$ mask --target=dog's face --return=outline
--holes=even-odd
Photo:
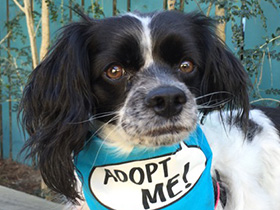
[[[112,143],[125,150],[134,145],[151,146],[169,145],[179,141],[186,137],[196,126],[197,116],[196,95],[198,95],[202,76],[202,60],[204,52],[195,47],[195,43],[199,44],[199,40],[195,39],[195,31],[191,31],[191,23],[184,23],[179,14],[160,13],[147,16],[128,15],[117,18],[102,20],[102,36],[98,37],[100,50],[97,46],[98,55],[93,53],[93,69],[96,79],[92,86],[93,91],[98,101],[96,112],[100,114],[114,111],[115,116],[111,122],[103,126],[100,133],[106,141]],[[177,28],[186,24],[183,31]],[[109,118],[104,118],[103,121],[107,122]]]
[[[92,72],[96,78],[92,85],[93,92],[98,100],[96,111],[99,114],[111,112],[116,112],[113,122],[102,127],[100,134],[105,140],[115,144],[122,149],[129,151],[129,146],[139,145],[148,147],[152,146],[169,145],[179,141],[186,137],[196,126],[198,107],[195,100],[201,98],[198,102],[202,107],[216,107],[232,100],[232,90],[228,90],[226,83],[232,83],[236,76],[240,76],[238,64],[232,73],[229,67],[223,66],[225,62],[235,62],[232,56],[233,61],[226,61],[222,59],[230,59],[225,56],[226,52],[209,27],[210,22],[198,15],[184,15],[177,13],[156,13],[144,16],[132,14],[110,19],[103,20],[96,25],[98,32],[94,37],[94,51],[90,56]],[[215,59],[219,68],[224,68],[227,78],[219,78],[211,68],[218,68],[211,63],[211,59]],[[204,83],[214,83],[213,90],[209,90]],[[109,117],[102,119],[107,122]],[[215,81],[220,79],[225,81]],[[210,93],[208,97],[204,95]]]
[[[198,113],[206,114],[213,110],[223,107],[232,110],[236,108],[240,110],[239,120],[243,119],[248,113],[247,78],[239,61],[230,53],[216,36],[212,21],[199,14],[184,14],[176,12],[163,12],[143,15],[132,14],[100,20],[94,20],[84,17],[84,21],[77,23],[73,23],[66,27],[49,54],[33,72],[25,89],[21,107],[23,114],[23,121],[30,135],[27,146],[31,151],[31,156],[38,156],[39,164],[44,179],[51,187],[74,200],[77,196],[73,184],[74,180],[72,156],[77,154],[83,147],[92,124],[102,124],[98,131],[105,141],[112,143],[125,150],[137,145],[148,147],[153,147],[163,145],[170,145],[183,139],[194,129],[198,120]],[[67,172],[56,172],[58,167],[64,167]],[[62,181],[57,181],[57,177],[68,177]]]

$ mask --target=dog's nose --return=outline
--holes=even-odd
[[[187,98],[184,92],[180,89],[176,87],[168,86],[164,86],[166,87],[160,87],[149,92],[145,98],[145,102],[146,106],[152,108],[158,115],[169,118],[173,116],[177,115],[182,111],[183,105],[187,102]]]

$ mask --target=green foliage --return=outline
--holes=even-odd
[[[28,42],[28,38],[26,34],[26,30],[23,23],[25,15],[20,11],[7,22],[5,24],[6,31],[11,32],[8,35],[7,39],[2,42],[0,46],[0,83],[1,87],[0,98],[0,103],[7,101],[18,102],[21,96],[24,84],[27,77],[31,70],[32,60],[31,58],[30,47],[26,46]],[[18,47],[13,43],[21,42],[24,46]],[[8,49],[8,41],[11,45]],[[15,5],[11,5],[12,10]]]
[[[98,2],[95,2],[93,3],[89,6],[87,10],[87,14],[91,16],[96,19],[100,19],[105,17],[105,15],[103,11],[103,9]]]
[[[5,28],[8,34],[8,38],[2,41],[0,45],[0,103],[11,101],[13,102],[13,111],[16,111],[19,101],[21,97],[24,85],[32,69],[32,61],[29,43],[26,26],[25,16],[23,12],[17,9],[17,6],[10,0],[10,10],[17,11],[15,15],[5,22]],[[73,20],[79,19],[79,10],[94,18],[99,19],[105,17],[102,7],[95,1],[91,0],[91,4],[85,9],[79,4],[82,1],[74,0],[45,0],[49,8],[50,22],[58,27],[51,33],[55,33],[57,29]],[[41,0],[34,0],[34,8],[33,15],[35,27],[36,37],[41,38]],[[72,10],[72,20],[70,17],[70,10]],[[7,48],[9,41],[11,47]]]
[[[14,41],[18,38],[20,38],[21,42],[24,44],[25,44],[27,40],[27,36],[26,33],[24,33],[22,25],[20,21],[24,18],[24,14],[21,12],[17,12],[15,16],[8,22],[5,23],[5,27],[7,30],[8,31],[12,31],[11,35],[9,37],[10,41]]]
[[[5,48],[7,56],[0,56],[1,81],[1,97],[0,102],[8,101],[10,100],[14,102],[18,102],[21,96],[25,81],[31,70],[31,66],[32,62],[30,55],[30,49],[28,45],[19,49],[17,48],[11,48],[9,49]],[[1,46],[1,50],[4,48]]]

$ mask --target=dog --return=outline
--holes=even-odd
[[[188,203],[177,209],[260,210],[268,209],[275,210],[280,209],[280,159],[279,112],[270,108],[250,108],[248,93],[249,79],[240,62],[216,35],[214,21],[198,13],[185,14],[172,11],[163,11],[146,14],[129,13],[121,16],[95,20],[82,15],[83,20],[65,26],[57,41],[44,59],[31,74],[24,90],[19,112],[24,126],[30,136],[24,147],[28,152],[28,156],[36,159],[44,181],[50,188],[62,194],[74,204],[85,198],[91,209],[176,209],[169,205],[176,205],[178,196],[183,199],[190,195],[198,197],[194,202],[190,197]],[[129,181],[136,186],[144,182],[138,174],[145,174],[139,165],[144,161],[149,183],[156,173],[168,178],[167,184],[157,184],[154,192],[141,189],[144,206],[138,206],[134,197],[118,196],[135,192],[121,188],[100,192],[93,187],[92,192],[81,192],[76,186],[80,184],[100,187],[97,171],[106,172],[106,177],[103,184],[111,183],[115,186]],[[148,161],[158,161],[160,157],[156,156],[137,161],[129,159],[136,147],[149,156],[157,150],[175,147],[174,151],[167,154],[171,158],[157,163]],[[172,161],[176,154],[188,155],[187,149],[196,157],[184,165],[184,169],[176,174],[180,165],[173,168],[167,177],[167,161]],[[135,164],[129,171],[113,168],[115,164],[91,168],[98,160],[102,161],[113,154],[113,161],[122,157],[126,167]],[[91,152],[87,145],[96,142],[90,139],[98,138],[99,144],[91,147],[97,152],[89,161],[89,169],[83,174],[84,169],[77,161],[84,161],[82,153]],[[197,145],[186,145],[195,132],[202,139],[209,156]],[[209,171],[211,178],[206,178],[201,193],[195,193],[208,163],[212,165]],[[125,202],[135,203],[135,207],[127,207],[125,203],[115,208],[111,201],[119,199]],[[200,161],[196,168],[199,172],[193,172],[192,163]],[[93,198],[101,207],[89,205]],[[197,208],[188,205],[203,205],[199,203],[205,203],[205,207]],[[185,181],[184,190],[179,185]],[[169,176],[171,172],[175,173],[174,178]],[[184,173],[183,181],[178,179]],[[93,177],[91,182],[87,176]],[[269,109],[273,114],[267,114]],[[208,149],[208,143],[212,152]],[[209,194],[205,193],[209,188]]]

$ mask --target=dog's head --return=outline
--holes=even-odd
[[[183,139],[194,129],[198,120],[198,113],[205,115],[211,111],[224,108],[229,110],[238,109],[237,121],[246,120],[248,113],[247,77],[240,63],[226,48],[216,35],[213,21],[200,14],[184,14],[176,12],[162,12],[144,15],[131,14],[100,20],[94,20],[84,17],[83,21],[66,26],[58,40],[47,56],[32,73],[26,86],[21,104],[21,110],[25,127],[31,136],[25,147],[30,149],[30,156],[38,157],[38,164],[45,182],[53,189],[65,195],[73,201],[78,196],[75,190],[74,168],[72,159],[82,148],[93,125],[99,125],[98,130],[100,135],[109,143],[117,145],[122,149],[126,150],[136,145],[151,147],[163,145],[170,145]]]

